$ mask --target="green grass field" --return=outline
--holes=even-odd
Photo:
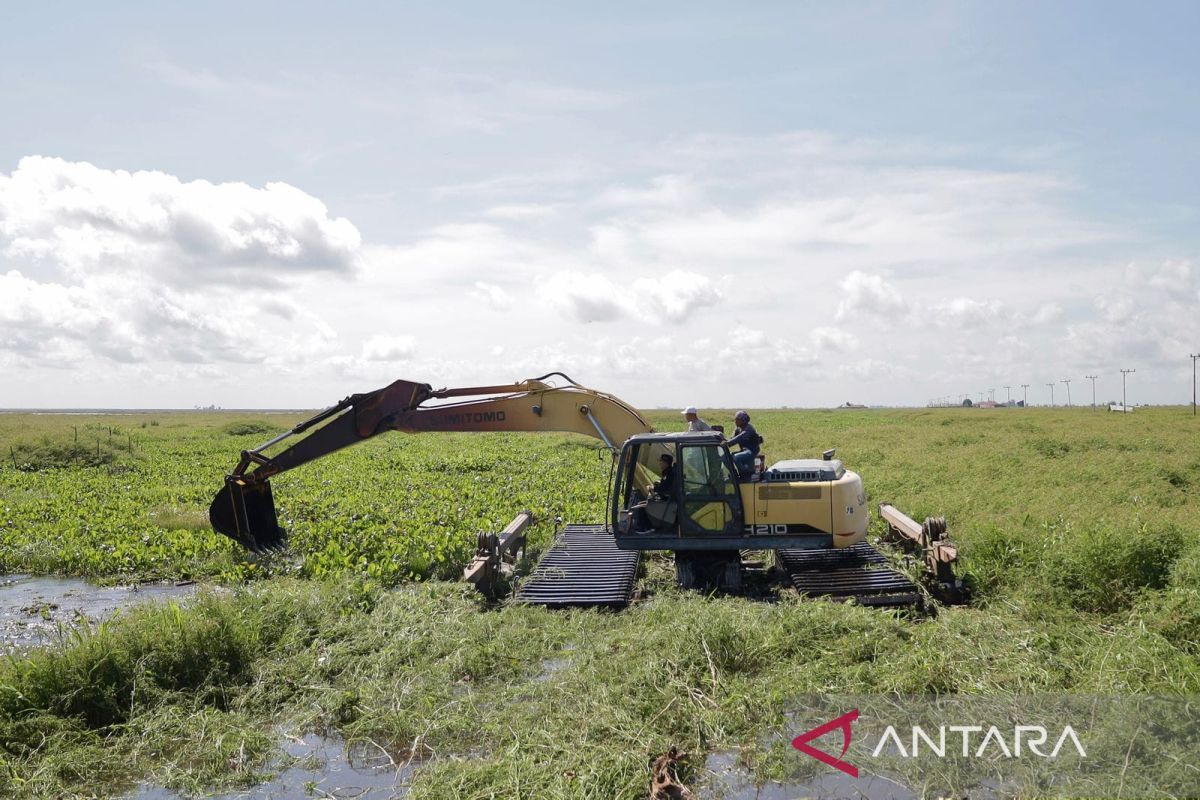
[[[292,531],[290,554],[258,561],[207,528],[206,507],[241,451],[303,416],[191,412],[99,417],[0,414],[0,572],[62,573],[109,581],[196,577],[222,587],[187,605],[139,609],[59,647],[9,659],[0,668],[0,793],[52,796],[102,794],[144,780],[192,791],[218,785],[253,785],[275,747],[278,728],[337,729],[349,738],[366,737],[424,765],[415,773],[411,797],[644,797],[647,757],[674,744],[698,753],[738,749],[743,764],[762,780],[788,773],[779,751],[792,698],[819,693],[1071,693],[1200,694],[1200,422],[1182,409],[1142,409],[1129,417],[1077,408],[1052,410],[763,411],[754,415],[769,460],[816,454],[829,447],[862,476],[873,505],[888,500],[916,518],[944,514],[976,593],[972,607],[943,609],[931,620],[827,603],[708,598],[673,589],[666,559],[652,559],[645,574],[650,600],[619,614],[485,605],[454,578],[473,551],[476,531],[499,529],[518,511],[529,507],[540,520],[530,539],[532,551],[548,544],[556,515],[570,523],[601,520],[609,460],[591,439],[556,435],[390,435],[376,439],[272,480],[282,523]],[[649,415],[661,429],[680,426],[674,411]]]

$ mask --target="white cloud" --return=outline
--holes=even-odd
[[[26,360],[65,366],[75,362],[85,356],[91,344],[104,354],[119,361],[133,361],[138,343],[116,310],[81,288],[33,281],[13,270],[0,277],[0,348],[10,350]]]
[[[130,277],[114,276],[92,279],[74,287],[34,281],[14,270],[0,277],[0,349],[10,349],[27,363],[72,366],[96,357],[126,364],[154,360],[182,363],[227,362],[252,362],[266,359],[270,351],[268,336],[243,338],[234,320],[256,318],[256,304],[247,297],[227,296],[217,305],[222,313],[215,313],[210,301],[163,287],[148,285]]]
[[[633,207],[641,209],[657,207],[683,207],[701,200],[701,194],[688,177],[680,175],[663,175],[652,178],[646,188],[623,186],[615,186],[601,191],[596,200],[599,205],[606,206]]]
[[[640,277],[621,287],[606,276],[594,273],[560,272],[551,276],[538,287],[539,297],[570,319],[584,323],[610,322],[626,316],[649,322],[681,323],[703,308],[721,301],[721,292],[715,283],[703,275],[675,269],[660,278]]]
[[[1095,300],[1095,305],[1108,323],[1120,324],[1128,321],[1134,315],[1134,304],[1132,299],[1128,297],[1118,297],[1098,296]]]
[[[579,186],[589,184],[609,171],[595,162],[575,160],[561,163],[548,168],[496,175],[466,182],[434,186],[430,191],[432,197],[437,200],[463,197],[493,199],[498,197],[517,198],[512,204],[519,205],[528,205],[531,197],[544,199],[540,204],[546,204],[544,198],[550,198],[556,200],[577,190]]]
[[[1045,325],[1058,322],[1063,318],[1065,312],[1061,304],[1057,302],[1048,302],[1039,306],[1039,307],[1030,320],[1033,324],[1040,325]]]
[[[104,272],[122,272],[157,278],[171,285],[226,283],[265,284],[293,274],[317,271],[348,272],[354,268],[361,240],[358,230],[346,218],[332,218],[322,202],[286,183],[269,183],[261,190],[242,183],[215,184],[201,180],[186,182],[162,172],[106,170],[87,163],[34,156],[23,158],[11,175],[0,175],[0,251],[14,263],[40,271],[77,277]]]
[[[1185,261],[1166,261],[1149,277],[1149,286],[1174,292],[1186,292],[1192,287],[1193,283],[1191,264]]]
[[[939,298],[922,295],[920,300],[910,300],[892,283],[879,275],[854,271],[838,284],[843,295],[834,318],[839,321],[871,319],[884,328],[893,328],[900,324],[931,328],[967,330],[1005,324],[1031,322],[1045,324],[1055,321],[1063,315],[1062,306],[1054,302],[1042,304],[1033,315],[1027,318],[998,299],[979,299],[963,296]]]
[[[558,211],[559,206],[555,204],[543,203],[529,203],[525,204],[503,204],[490,207],[483,212],[484,217],[502,220],[530,220],[541,219],[552,216]]]
[[[362,359],[369,361],[383,361],[390,362],[407,360],[412,357],[416,350],[416,342],[413,336],[394,336],[376,335],[364,342],[362,349]]]
[[[1108,291],[1094,298],[1094,306],[1100,316],[1073,320],[1066,328],[1066,353],[1079,363],[1088,365],[1111,364],[1116,359],[1144,370],[1148,368],[1166,369],[1182,363],[1182,355],[1194,351],[1195,343],[1200,337],[1200,316],[1197,312],[1197,289],[1200,282],[1187,261],[1168,260],[1152,265],[1130,263]]]
[[[489,73],[446,70],[432,67],[414,69],[401,82],[408,115],[406,119],[437,128],[496,134],[513,125],[536,123],[563,116],[584,115],[610,110],[626,101],[623,93],[551,81],[508,78]],[[397,87],[393,85],[374,86],[368,85],[361,90],[359,102],[373,111],[385,110],[395,102]]]
[[[811,339],[813,346],[819,351],[841,353],[852,351],[859,347],[859,339],[851,333],[841,328],[819,327],[812,330]]]
[[[916,379],[928,380],[928,375],[918,375],[912,370],[892,360],[882,360],[871,358],[836,361],[830,365],[829,372],[823,376],[826,381],[834,382],[841,378],[872,385],[878,382],[896,382]],[[881,404],[895,402],[885,393],[880,393]],[[856,400],[851,398],[850,402],[863,402],[861,397]]]
[[[1011,316],[1003,304],[995,300],[982,301],[965,297],[958,297],[948,300],[934,303],[931,308],[931,317],[927,321],[943,327],[975,328],[980,327]]]
[[[764,156],[743,154],[742,160],[686,160],[671,152],[663,157],[684,163],[692,172],[653,179],[648,189],[636,189],[624,184],[602,190],[596,200],[618,207],[619,216],[602,222],[607,241],[619,230],[624,248],[661,263],[722,263],[744,266],[795,264],[801,256],[806,269],[835,267],[876,272],[882,265],[919,263],[962,275],[973,265],[1045,254],[1062,247],[1111,241],[1119,232],[1078,222],[1062,212],[1052,197],[1070,188],[1054,176],[926,166],[910,167],[885,166],[855,159],[829,145],[834,157],[775,150],[773,164]]]
[[[281,291],[316,274],[352,275],[358,259],[359,233],[347,219],[331,218],[322,202],[286,184],[276,183],[259,190],[240,183],[185,182],[164,173],[113,171],[54,158],[28,157],[9,175],[0,175],[0,262],[11,266],[0,278],[0,346],[26,365],[76,366],[94,358],[124,364],[267,363],[288,358],[293,348],[325,348],[336,335],[325,321]]]
[[[727,338],[729,345],[729,353],[744,349],[759,349],[767,346],[768,338],[765,332],[759,329],[754,329],[743,326],[739,326],[730,331]]]
[[[270,83],[220,75],[208,68],[193,68],[165,60],[146,62],[143,67],[168,85],[189,91],[207,95],[233,94],[260,98],[293,101],[303,97],[304,92],[297,88],[285,86],[281,83]]]
[[[708,277],[695,273],[675,269],[660,278],[639,278],[633,282],[633,302],[640,316],[649,319],[664,319],[671,322],[683,321],[699,309],[717,304],[721,299],[721,294],[716,285]]]
[[[906,308],[906,304],[896,287],[878,275],[869,274],[856,270],[848,274],[839,284],[843,297],[834,316],[838,320],[842,320],[854,313],[878,314],[903,313]]]
[[[584,323],[613,321],[628,314],[630,302],[626,292],[621,292],[607,277],[596,274],[585,274],[574,272],[560,272],[553,275],[538,287],[538,297],[570,319]]]
[[[465,283],[472,286],[478,281],[495,285],[499,277],[509,282],[532,277],[536,272],[561,269],[574,261],[571,254],[506,226],[499,221],[483,222],[456,222],[437,225],[408,243],[390,246],[371,246],[364,248],[364,270],[368,279],[398,279],[411,285],[411,276],[421,276],[455,286]]]
[[[473,294],[496,310],[506,311],[512,307],[512,296],[503,288],[493,284],[482,282],[475,282]]]
[[[730,330],[724,339],[726,345],[718,353],[714,368],[727,378],[743,378],[748,374],[768,374],[776,370],[810,367],[818,363],[819,359],[811,349],[796,345],[786,336],[772,337],[764,330],[741,325]]]

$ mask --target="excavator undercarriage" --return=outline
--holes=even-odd
[[[943,562],[936,573],[929,568],[930,558],[946,557],[905,534],[906,529],[895,530],[889,521],[888,541],[899,543],[905,556],[888,558],[888,552],[865,541],[845,549],[775,549],[773,564],[765,575],[756,562],[757,551],[701,551],[689,554],[675,553],[677,582],[681,587],[729,593],[752,591],[750,578],[765,578],[768,585],[790,589],[807,599],[854,603],[871,607],[928,610],[931,599],[947,605],[967,603],[970,595],[961,580],[953,576],[954,558]],[[558,607],[624,607],[636,599],[641,551],[620,550],[602,525],[569,525],[564,528],[531,573],[519,582],[513,597],[519,602]],[[916,530],[940,525],[943,545],[951,547],[945,536],[944,519],[928,520],[922,527],[889,505],[887,513],[907,520]],[[486,582],[476,582],[477,588],[490,598],[496,595]]]

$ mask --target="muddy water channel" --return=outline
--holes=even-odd
[[[146,602],[185,601],[197,592],[196,584],[146,584],[127,586],[99,586],[80,579],[12,574],[0,576],[0,653],[19,654],[30,649],[57,643],[67,632],[82,625],[91,626],[107,620],[121,610]],[[280,746],[281,756],[275,767],[278,774],[272,781],[242,792],[214,795],[221,798],[292,798],[313,797],[366,798],[373,800],[403,796],[414,766],[370,744],[348,746],[341,738],[310,733],[303,736],[281,734]],[[179,800],[180,795],[159,787],[144,785],[128,796],[133,800]]]
[[[195,593],[196,585],[150,584],[102,587],[77,578],[53,577],[36,577],[18,574],[0,576],[0,652],[11,652],[57,642],[61,631],[83,624],[92,625],[104,621],[120,610],[143,602],[162,601],[168,599],[186,599]]]
[[[209,796],[206,800],[289,800],[293,798],[359,798],[363,800],[387,800],[407,795],[406,783],[410,780],[414,766],[369,743],[349,746],[339,737],[310,733],[302,737],[285,734],[281,746],[284,758],[274,767],[279,772],[273,780],[247,790]],[[150,786],[142,786],[126,800],[184,800],[180,795],[169,790]]]

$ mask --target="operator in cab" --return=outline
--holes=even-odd
[[[660,479],[652,485],[651,490],[653,494],[668,496],[673,492],[674,484],[674,459],[672,455],[663,453],[660,457]]]
[[[740,477],[747,477],[752,473],[754,461],[759,452],[762,439],[750,421],[750,415],[742,410],[737,412],[734,419],[736,428],[735,434],[727,440],[727,445],[732,448],[735,444],[743,448],[738,452],[734,453],[732,457]]]

